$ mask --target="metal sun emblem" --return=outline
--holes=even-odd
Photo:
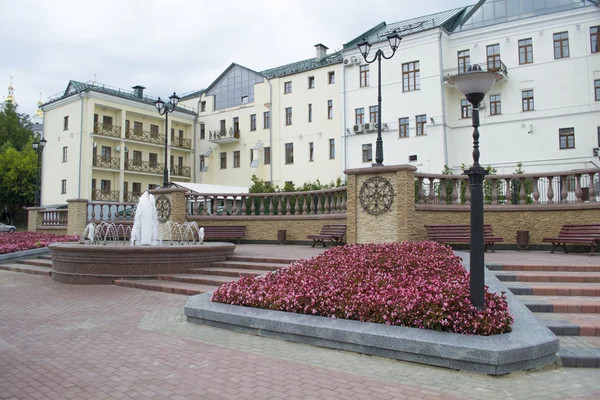
[[[394,194],[393,188],[389,180],[386,179],[379,176],[375,176],[367,179],[363,184],[360,190],[359,197],[360,203],[365,212],[376,216],[389,211],[393,202]]]
[[[155,199],[155,204],[157,212],[159,222],[163,223],[167,221],[170,217],[171,213],[171,202],[166,196],[162,195]]]

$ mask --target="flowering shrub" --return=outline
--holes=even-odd
[[[37,248],[46,247],[50,244],[56,242],[71,242],[80,240],[78,236],[68,235],[61,235],[33,232],[17,232],[13,233],[0,233],[0,254],[4,254]]]
[[[212,301],[238,305],[330,317],[468,334],[489,335],[510,332],[513,319],[509,312],[504,291],[501,295],[489,293],[485,287],[485,310],[479,310],[471,304],[469,297],[469,273],[462,267],[460,258],[454,255],[450,247],[434,242],[407,242],[401,243],[350,245],[333,248],[312,259],[298,261],[286,268],[262,277],[245,277],[236,282],[225,284],[215,291],[212,297]]]

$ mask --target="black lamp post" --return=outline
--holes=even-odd
[[[39,207],[40,205],[41,183],[41,160],[43,151],[45,146],[47,142],[45,138],[42,138],[39,142],[37,137],[32,144],[32,148],[36,151],[38,156],[37,165],[36,177],[34,206]]]
[[[381,133],[382,124],[381,87],[381,58],[390,59],[394,56],[396,51],[399,46],[401,39],[397,33],[394,33],[386,37],[392,50],[392,54],[386,57],[382,49],[378,49],[373,59],[369,61],[367,58],[371,45],[365,38],[362,42],[357,45],[359,50],[366,62],[370,64],[378,60],[378,133],[376,143],[376,164],[372,164],[378,166],[383,166],[383,143]]]
[[[169,182],[168,169],[168,160],[167,156],[168,148],[168,114],[174,111],[180,98],[174,92],[172,96],[169,97],[169,103],[166,103],[159,97],[157,101],[154,103],[160,115],[165,115],[166,118],[165,123],[165,132],[164,155],[164,160],[163,183],[163,187],[167,187]]]
[[[465,173],[469,178],[471,194],[470,215],[470,297],[471,303],[479,309],[485,309],[484,298],[484,224],[483,201],[483,181],[487,172],[479,163],[480,154],[479,147],[479,105],[487,93],[502,76],[498,73],[483,71],[478,65],[468,66],[466,72],[448,78],[448,83],[454,84],[459,92],[463,94],[472,106],[473,146],[473,165]]]

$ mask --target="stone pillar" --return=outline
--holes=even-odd
[[[87,213],[88,199],[67,199],[68,207],[68,220],[67,235],[82,235],[87,224]]]
[[[190,190],[186,188],[162,188],[160,189],[149,190],[150,194],[154,195],[155,199],[160,196],[164,196],[168,198],[170,202],[170,216],[168,220],[182,224],[182,223],[186,222],[187,213],[186,212],[186,200],[185,193]]]
[[[413,226],[415,222],[414,189],[414,174],[416,167],[409,165],[397,165],[354,169],[344,171],[348,177],[347,224],[347,239],[349,243],[394,242],[400,242],[412,239]]]
[[[41,226],[42,218],[42,214],[38,211],[46,208],[44,207],[27,207],[25,208],[28,212],[28,222],[27,231],[32,232],[37,232],[37,227]]]

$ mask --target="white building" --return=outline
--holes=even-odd
[[[384,135],[384,164],[412,163],[423,172],[441,172],[445,164],[456,171],[472,163],[472,131],[469,107],[461,94],[445,81],[448,76],[465,70],[468,65],[479,64],[485,69],[495,69],[504,76],[486,97],[480,112],[481,126],[481,163],[496,168],[499,173],[512,173],[520,161],[527,172],[565,170],[599,166],[597,151],[600,144],[600,53],[598,48],[600,19],[600,10],[592,1],[540,0],[490,0],[479,2],[474,6],[446,11],[392,24],[382,23],[344,46],[344,83],[345,125],[347,153],[346,166],[351,168],[371,165],[368,149],[372,145],[372,158],[374,162],[376,129],[370,129],[371,133],[360,133],[360,110],[364,109],[364,123],[373,121],[368,108],[377,105],[377,63],[367,65],[355,45],[365,37],[373,44],[369,58],[380,48],[388,55],[392,52],[385,36],[395,31],[404,37],[393,59],[382,61],[382,117],[385,129]]]
[[[339,52],[328,55],[325,45],[317,44],[316,57],[260,72],[232,63],[207,89],[183,97],[182,104],[197,107],[199,121],[197,154],[199,174],[196,182],[243,186],[251,186],[252,175],[283,188],[287,182],[299,185],[319,179],[323,183],[329,183],[343,177],[341,157],[337,152],[340,147],[342,112],[340,97],[339,73],[342,59]]]

